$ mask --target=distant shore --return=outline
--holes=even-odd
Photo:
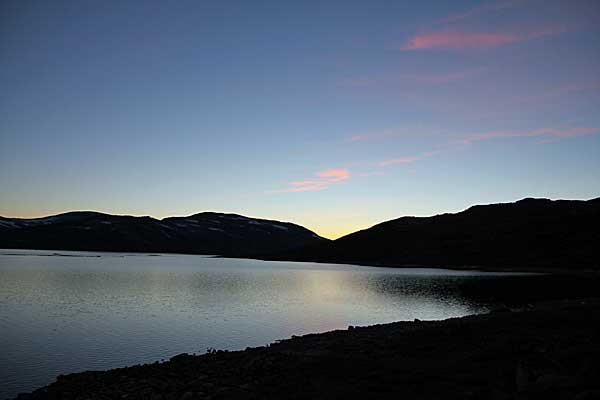
[[[193,253],[171,252],[116,251],[98,250],[50,249],[5,248],[0,251],[8,253],[4,255],[23,255],[16,253],[11,253],[11,251],[45,251],[51,253],[46,256],[74,256],[62,252],[84,252],[106,254],[125,254],[155,256],[168,255],[181,255],[236,259],[236,258],[260,261],[287,262],[329,264],[361,266],[366,267],[375,267],[399,269],[406,268],[443,269],[461,271],[501,272],[514,273],[554,273],[576,275],[600,275],[600,270],[571,270],[567,268],[547,267],[508,266],[496,267],[481,265],[466,265],[462,266],[450,265],[419,265],[415,264],[407,265],[402,265],[391,263],[374,263],[343,261],[338,262],[321,260],[311,260],[277,259],[273,259],[262,257],[252,257],[217,255]]]
[[[571,274],[600,274],[599,270],[592,269],[586,270],[573,270],[562,267],[550,267],[506,266],[467,265],[434,265],[412,264],[383,263],[355,261],[344,261],[340,260],[339,262],[323,260],[300,260],[281,258],[282,259],[260,258],[247,257],[250,259],[265,261],[284,262],[314,263],[325,264],[352,265],[356,266],[390,268],[394,269],[411,268],[436,269],[442,269],[460,271],[500,272],[513,273],[548,273]],[[234,258],[236,257],[216,256],[226,258]]]
[[[321,399],[344,398],[463,399],[544,399],[593,399],[600,395],[600,305],[600,299],[557,301],[532,305],[519,309],[500,309],[488,314],[438,321],[401,322],[314,334],[279,341],[268,346],[236,351],[211,351],[203,355],[179,355],[166,362],[135,366],[100,372],[86,372],[60,376],[55,383],[29,394],[21,394],[16,399],[182,399]]]

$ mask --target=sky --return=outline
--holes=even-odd
[[[111,213],[162,217],[214,211],[295,222],[331,239],[403,215],[425,216],[459,211],[476,204],[514,201],[526,197],[586,199],[600,196],[600,2],[594,0],[404,1],[122,1],[36,1],[4,0],[0,7],[0,216],[37,217],[73,210],[93,210]]]

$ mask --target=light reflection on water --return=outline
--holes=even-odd
[[[460,284],[470,280],[493,279],[500,274],[454,271],[439,269],[392,269],[329,264],[273,262],[185,255],[164,255],[16,250],[0,250],[0,358],[4,367],[0,373],[0,399],[52,382],[57,375],[85,370],[105,369],[165,359],[182,352],[203,352],[209,347],[221,349],[240,349],[264,344],[294,335],[345,328],[349,325],[364,325],[414,319],[441,319],[488,311],[488,306],[465,298],[456,288]]]

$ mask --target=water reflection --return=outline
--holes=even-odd
[[[49,383],[59,374],[91,369],[104,369],[163,359],[182,352],[204,352],[206,348],[238,349],[265,344],[274,340],[300,334],[345,328],[349,325],[363,325],[413,319],[440,319],[487,311],[494,302],[472,296],[469,288],[478,287],[480,282],[509,279],[497,274],[421,269],[401,270],[326,264],[269,262],[177,255],[148,256],[136,254],[61,252],[2,250],[0,254],[0,354],[6,368],[0,374],[0,398]],[[512,276],[515,281],[530,277]]]

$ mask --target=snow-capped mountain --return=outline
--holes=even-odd
[[[160,220],[150,217],[140,217],[104,214],[96,212],[81,211],[61,214],[42,218],[26,219],[0,217],[0,248],[56,249],[61,250],[132,251],[155,252],[174,252],[236,256],[260,255],[294,249],[327,241],[313,232],[303,227],[292,223],[252,218],[234,214],[206,212],[184,217],[171,217]]]

